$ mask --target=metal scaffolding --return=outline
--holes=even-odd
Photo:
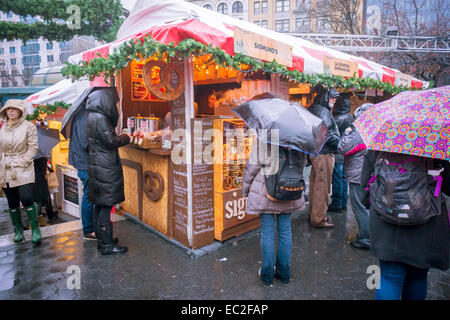
[[[430,53],[450,53],[450,35],[439,37],[416,37],[394,36],[360,35],[334,34],[321,34],[299,33],[290,33],[290,35],[304,39],[320,45],[341,51],[358,52],[407,52]]]

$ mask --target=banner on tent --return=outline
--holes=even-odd
[[[235,27],[234,34],[234,52],[249,56],[258,59],[271,62],[271,61],[275,60],[279,63],[288,67],[292,67],[292,46],[280,42],[263,36],[259,34],[254,33]]]
[[[323,72],[326,73],[338,76],[349,77],[353,77],[354,74],[358,75],[358,63],[351,61],[332,57],[328,56],[323,56]]]
[[[400,72],[396,72],[395,79],[395,85],[398,86],[402,85],[403,86],[411,87],[412,79],[413,78],[409,75],[404,74]]]

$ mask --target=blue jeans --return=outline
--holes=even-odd
[[[344,164],[340,163],[335,163],[332,175],[332,201],[330,205],[331,207],[340,209],[347,207],[348,193],[348,183],[345,177]]]
[[[360,242],[365,244],[370,245],[369,220],[369,210],[365,208],[361,201],[363,194],[363,190],[359,184],[355,183],[349,183],[350,199],[351,206],[356,220],[357,222],[359,231],[357,239]]]
[[[83,233],[86,234],[94,232],[93,221],[93,210],[94,206],[88,199],[88,171],[78,170],[78,176],[82,182],[83,186],[83,193],[81,207],[81,214],[83,229]]]
[[[386,261],[380,260],[381,277],[380,280],[380,289],[376,289],[376,300],[425,300],[427,292],[427,281],[428,269],[421,269],[403,263]]]
[[[290,276],[290,266],[292,250],[291,213],[281,213],[276,215],[276,221],[274,215],[275,214],[260,214],[261,228],[261,237],[260,242],[262,254],[261,280],[266,284],[272,284],[274,275],[274,266],[276,266],[277,277],[283,282],[289,282]],[[276,259],[275,263],[275,225],[277,226],[278,236],[278,242]]]

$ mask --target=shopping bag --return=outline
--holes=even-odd
[[[47,177],[48,187],[50,189],[54,188],[58,188],[59,187],[59,183],[57,177],[56,172],[50,172]]]

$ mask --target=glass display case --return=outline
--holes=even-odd
[[[230,118],[228,119],[214,119],[213,128],[222,133],[222,137],[214,141],[214,148],[215,152],[214,159],[214,187],[215,239],[222,241],[260,227],[258,216],[247,215],[246,210],[246,197],[242,196],[241,190],[245,166],[247,160],[252,147],[254,137],[251,132],[242,120]]]

